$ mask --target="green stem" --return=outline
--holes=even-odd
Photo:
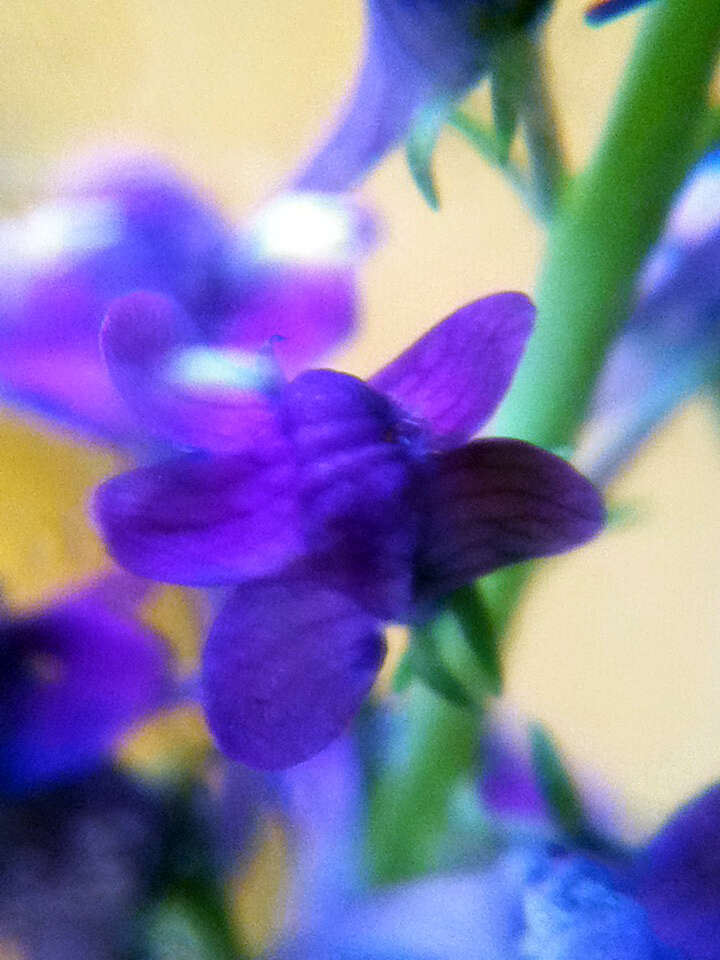
[[[603,139],[591,163],[573,185],[553,225],[539,285],[537,327],[514,384],[496,420],[495,434],[519,437],[552,449],[571,444],[583,418],[595,381],[612,338],[627,315],[634,277],[664,220],[672,198],[692,160],[707,102],[707,90],[720,44],[720,4],[715,0],[659,0],[646,16]],[[371,855],[380,881],[413,875],[434,865],[456,783],[474,765],[476,717],[447,705],[417,686],[411,688],[408,715],[411,741],[405,761],[379,785],[370,832]],[[507,622],[526,577],[527,567],[494,575],[489,600],[498,628]],[[472,657],[467,647],[459,656]]]

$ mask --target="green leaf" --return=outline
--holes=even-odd
[[[436,211],[439,206],[439,200],[435,184],[432,163],[433,154],[442,129],[450,113],[450,106],[446,100],[439,100],[426,105],[417,113],[409,132],[406,142],[406,158],[410,172],[419,190],[430,207]]]
[[[453,705],[467,709],[473,705],[464,687],[451,672],[441,658],[437,645],[437,639],[431,623],[413,629],[408,652],[412,673],[434,692]]]
[[[571,836],[577,836],[586,832],[585,819],[577,790],[551,737],[538,723],[531,723],[529,731],[533,769],[542,795],[558,824]]]
[[[402,693],[408,688],[413,679],[414,674],[413,670],[411,653],[408,648],[402,655],[397,665],[392,678],[392,690],[397,693]]]
[[[502,691],[502,672],[499,651],[499,636],[492,619],[491,613],[479,586],[469,585],[456,591],[451,598],[450,608],[456,619],[464,639],[472,651],[482,674],[483,679],[489,691],[497,697]]]

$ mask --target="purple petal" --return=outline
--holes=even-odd
[[[478,0],[426,0],[409,4],[395,0],[369,0],[368,39],[363,63],[355,89],[334,130],[296,181],[298,187],[312,190],[343,191],[356,186],[383,157],[406,136],[416,111],[426,103],[437,98],[456,100],[482,75],[488,61],[488,41],[473,26],[473,17],[478,15]]]
[[[487,421],[508,389],[533,324],[535,309],[527,297],[518,293],[501,293],[468,304],[438,324],[407,350],[373,377],[370,383],[378,390],[387,394],[409,415],[425,422],[433,433],[435,443],[444,447],[451,447],[469,438]]]
[[[0,266],[0,392],[14,402],[107,439],[129,442],[135,431],[131,418],[111,389],[98,346],[98,333],[104,312],[112,299],[139,287],[165,291],[199,312],[214,295],[214,277],[224,226],[214,210],[168,167],[148,158],[113,157],[86,169],[56,202],[33,209],[24,219],[0,222],[3,256]]]
[[[564,552],[588,540],[600,531],[604,523],[604,510],[601,497],[590,483],[563,460],[541,449],[520,441],[505,439],[480,440],[434,458],[434,472],[428,475],[421,497],[423,524],[417,564],[417,581],[420,598],[437,598],[480,576],[507,565]]]
[[[351,599],[308,577],[298,577],[244,584],[235,591],[214,624],[205,649],[203,667],[204,702],[210,727],[224,753],[257,768],[270,769],[287,767],[312,757],[339,735],[367,695],[384,656],[384,647],[375,619],[364,613]]]
[[[278,438],[276,443],[267,443],[243,454],[220,456],[191,454],[122,474],[105,482],[97,492],[95,510],[110,554],[123,566],[138,575],[165,582],[197,586],[217,585],[274,573],[295,556],[302,547],[297,516],[297,482],[294,462],[287,446]]]
[[[306,372],[289,385],[284,396],[285,421],[297,456],[307,546],[315,567],[325,582],[352,595],[363,607],[383,619],[403,619],[409,609],[412,554],[414,549],[414,522],[409,503],[410,466],[405,448],[398,441],[397,413],[387,399],[356,378],[345,374],[324,370]]]
[[[242,292],[242,301],[224,317],[216,339],[224,346],[241,348],[248,351],[259,350],[272,340],[273,354],[284,374],[293,375],[349,336],[353,329],[357,310],[357,296],[355,286],[355,270],[350,266],[327,267],[283,264],[269,264],[262,268]]]
[[[146,431],[180,444],[225,453],[235,453],[257,445],[258,439],[274,435],[278,430],[272,396],[277,386],[277,371],[269,355],[246,355],[213,349],[200,345],[191,322],[175,302],[159,294],[137,292],[114,301],[103,324],[101,338],[104,353],[112,379]]]
[[[132,724],[169,702],[170,686],[166,653],[159,637],[122,612],[122,604],[108,601],[107,590],[95,587],[55,604],[38,614],[10,620],[0,630],[0,659],[3,663],[2,689],[0,774],[5,785],[28,786],[59,775],[75,774],[93,765],[109,750],[115,738]],[[125,589],[122,578],[113,578],[111,586],[118,590]]]
[[[648,911],[653,929],[662,940],[695,960],[718,960],[720,956],[720,787],[716,785],[685,806],[669,820],[637,858],[634,871],[634,894]]]

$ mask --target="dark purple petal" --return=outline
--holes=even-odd
[[[508,389],[533,324],[535,308],[525,295],[518,293],[501,293],[468,304],[438,324],[395,360],[376,374],[370,382],[378,390],[388,395],[410,416],[425,422],[432,432],[434,441],[444,447],[451,447],[469,438],[487,421]]]
[[[110,374],[116,386],[147,432],[179,444],[224,453],[236,453],[256,446],[278,432],[273,399],[279,376],[271,356],[267,354],[252,355],[214,349],[199,344],[192,323],[174,301],[162,295],[145,292],[137,292],[112,302],[102,328],[101,341]]]
[[[277,572],[302,549],[297,510],[297,478],[292,453],[279,437],[276,443],[267,443],[243,454],[219,456],[190,454],[122,474],[106,481],[97,491],[95,509],[108,549],[120,565],[138,575],[165,582],[196,586],[220,585]]]
[[[0,661],[2,665],[2,707],[0,711],[0,778],[5,786],[22,787],[89,768],[108,752],[115,738],[149,713],[168,704],[171,692],[166,653],[161,639],[122,610],[123,603],[110,603],[103,589],[93,588],[48,607],[39,614],[8,621],[0,629]],[[112,578],[113,590],[135,590],[130,578]]]
[[[397,413],[387,399],[353,376],[322,370],[306,372],[289,385],[284,395],[285,422],[297,456],[306,543],[316,571],[329,584],[350,594],[366,609],[382,619],[400,619],[407,615],[410,600],[411,566],[414,547],[414,520],[409,499],[410,467],[405,448],[398,441]]]
[[[554,455],[524,442],[508,439],[480,440],[435,457],[434,466],[419,494],[422,512],[421,540],[416,567],[417,587],[420,601],[437,598],[480,576],[507,565],[564,552],[590,539],[602,529],[605,517],[602,499],[593,486],[567,463]]]
[[[636,859],[633,874],[633,893],[648,912],[653,929],[662,940],[695,960],[718,960],[720,956],[720,786],[714,786],[685,806],[669,820]]]
[[[368,693],[384,656],[384,645],[376,623],[349,598],[310,577],[298,576],[241,585],[231,596],[213,626],[204,652],[203,669],[204,702],[209,725],[221,749],[230,757],[261,769],[285,768],[314,756],[340,734]]]

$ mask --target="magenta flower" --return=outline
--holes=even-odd
[[[154,429],[198,449],[108,480],[99,490],[95,509],[109,550],[122,565],[141,576],[190,586],[234,586],[210,633],[203,663],[204,702],[211,728],[224,752],[255,767],[284,767],[310,757],[340,733],[370,689],[383,658],[382,623],[424,620],[456,588],[509,563],[566,551],[596,534],[603,525],[603,504],[593,487],[564,461],[543,450],[513,439],[468,440],[489,418],[508,387],[532,326],[534,308],[524,295],[507,292],[469,304],[439,324],[368,382],[330,370],[310,370],[287,383],[274,374],[269,357],[234,363],[228,355],[212,357],[219,378],[191,381],[195,394],[172,395],[157,371],[191,369],[197,349],[184,340],[181,321],[164,300],[138,295],[120,300],[110,311],[104,330],[105,353],[119,388]]]
[[[110,383],[99,349],[97,334],[110,301],[140,288],[170,295],[201,330],[204,342],[242,349],[256,349],[277,334],[276,356],[283,368],[294,372],[352,332],[356,309],[355,270],[373,237],[368,217],[345,200],[325,195],[289,194],[276,197],[239,229],[230,226],[198,189],[165,164],[152,158],[119,156],[97,163],[65,185],[56,200],[33,210],[22,219],[0,222],[0,396],[103,439],[126,444],[136,439],[134,424]]]
[[[137,606],[140,598],[139,585],[123,573],[58,600],[37,612],[4,620],[0,625],[0,789],[13,791],[37,786],[44,782],[83,774],[100,765],[120,735],[155,711],[169,705],[173,696],[167,654],[161,638],[137,622]]]
[[[476,85],[489,68],[493,46],[513,31],[526,27],[541,15],[550,0],[367,0],[367,23],[364,59],[353,92],[336,126],[296,181],[300,189],[340,191],[356,186],[387,153],[401,142],[426,107],[444,115]]]

